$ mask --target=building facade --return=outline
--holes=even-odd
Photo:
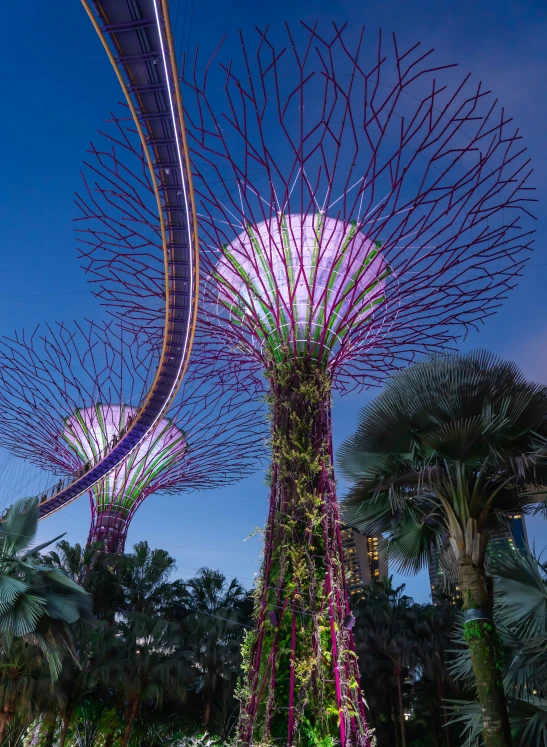
[[[387,576],[388,572],[387,562],[379,556],[379,537],[368,537],[348,527],[342,527],[341,532],[344,554],[344,562],[347,587],[350,595],[361,595],[364,587],[374,581],[378,581]]]

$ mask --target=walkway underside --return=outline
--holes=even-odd
[[[86,492],[126,457],[147,434],[170,406],[185,374],[193,339],[197,301],[198,271],[197,231],[177,69],[166,0],[103,0],[93,3],[82,0],[116,72],[130,108],[145,151],[156,197],[162,232],[165,264],[166,314],[163,348],[155,379],[133,422],[118,443],[77,478],[71,478],[55,486],[40,504],[40,517],[44,518]]]

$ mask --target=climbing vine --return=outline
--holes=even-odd
[[[239,737],[243,743],[264,744],[280,740],[305,747],[328,747],[344,733],[354,735],[348,744],[365,744],[367,740],[358,681],[358,674],[351,633],[342,623],[348,613],[331,455],[330,376],[323,365],[309,358],[298,358],[288,363],[276,363],[269,368],[272,460],[270,484],[270,511],[266,532],[262,573],[255,592],[257,630],[247,634],[244,646],[244,681],[239,691],[243,706]]]

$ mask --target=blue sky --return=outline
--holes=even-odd
[[[72,219],[77,215],[73,195],[81,186],[79,168],[94,134],[121,97],[114,76],[82,7],[74,0],[59,0],[54,4],[31,0],[5,3],[0,31],[0,73],[5,113],[0,123],[3,177],[0,183],[0,335],[34,327],[39,322],[101,317],[102,311],[88,289],[77,259]],[[187,10],[181,0],[177,32],[180,37],[184,17],[184,46],[212,49],[225,32],[234,41],[237,30],[287,21],[343,21],[396,32],[403,46],[420,40],[426,48],[434,47],[443,62],[459,62],[462,74],[470,71],[498,96],[518,125],[533,160],[538,201],[536,251],[518,289],[509,297],[498,314],[461,344],[463,348],[481,346],[518,362],[530,378],[547,383],[546,299],[547,277],[547,176],[546,155],[547,5],[544,1],[510,2],[502,0],[384,0],[380,2],[284,0],[269,3],[246,0],[188,0]],[[264,522],[267,490],[259,473],[234,487],[216,492],[175,496],[153,496],[139,509],[129,532],[129,544],[143,538],[172,552],[184,577],[203,565],[219,568],[250,586],[259,563],[260,539],[243,540]],[[39,535],[45,539],[66,531],[69,541],[86,541],[90,511],[85,497],[41,524]],[[8,459],[0,478],[0,501],[5,502],[31,491],[30,471]],[[357,410],[370,394],[335,399],[334,424],[336,445],[355,428]],[[547,524],[538,518],[529,522],[529,532],[540,550],[547,544]],[[429,590],[425,576],[405,579],[407,591],[425,602]]]

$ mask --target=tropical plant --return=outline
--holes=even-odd
[[[26,729],[24,747],[53,747],[57,725],[57,720],[54,714],[45,710],[35,722],[30,727]]]
[[[217,740],[206,732],[203,734],[184,738],[179,742],[177,742],[176,747],[214,747],[219,744]]]
[[[91,609],[90,599],[84,590],[62,571],[43,565],[40,561],[38,553],[55,541],[55,539],[36,547],[31,546],[36,534],[38,518],[38,499],[25,499],[17,502],[9,508],[0,526],[0,632],[8,636],[22,637],[40,647],[46,657],[53,678],[60,673],[63,658],[67,651],[76,656],[70,625],[84,617],[89,617]]]
[[[386,548],[395,567],[416,571],[432,560],[433,551],[451,555],[463,597],[466,642],[470,650],[480,706],[486,747],[510,747],[511,735],[503,684],[497,631],[492,617],[493,589],[484,562],[491,529],[498,524],[504,512],[525,510],[544,496],[547,479],[546,441],[547,433],[547,387],[527,382],[515,364],[500,360],[483,351],[457,356],[435,357],[400,372],[390,380],[382,394],[363,409],[356,434],[345,443],[339,456],[343,473],[354,482],[344,506],[345,523],[371,535],[387,533]]]
[[[87,545],[83,547],[78,543],[71,545],[67,540],[62,540],[57,543],[55,550],[50,551],[44,559],[45,562],[50,562],[53,566],[62,570],[70,578],[76,582],[82,580],[86,569],[90,568],[97,557],[98,549],[97,545]]]
[[[393,745],[399,747],[404,741],[413,747],[432,747],[449,746],[457,730],[447,727],[448,717],[445,699],[461,695],[461,688],[457,688],[448,668],[449,651],[454,648],[452,637],[452,625],[458,611],[452,606],[421,605],[405,594],[405,585],[394,587],[390,577],[366,586],[352,601],[352,607],[356,620],[353,628],[359,660],[361,683],[366,702],[368,723],[372,726],[379,745]]]
[[[455,618],[459,614],[455,606],[450,604],[416,606],[414,611],[415,617],[413,632],[415,637],[418,669],[414,694],[422,712],[427,719],[426,726],[433,745],[445,744],[450,747],[451,741],[451,730],[448,726],[449,716],[446,702],[448,698],[454,698],[457,690],[449,669],[450,651],[453,647],[452,642]]]
[[[29,556],[24,563],[33,563],[39,575],[57,574],[71,584],[76,580],[88,591],[99,621],[91,627],[76,620],[66,628],[74,658],[64,656],[54,679],[49,678],[42,650],[28,643],[38,657],[31,679],[26,676],[30,707],[23,700],[7,703],[6,738],[9,732],[9,747],[23,747],[14,741],[18,727],[29,730],[25,745],[35,747],[110,747],[121,744],[177,745],[189,735],[198,733],[207,718],[210,731],[224,741],[232,734],[240,706],[234,695],[241,664],[240,646],[244,629],[251,624],[252,602],[237,581],[229,581],[220,573],[203,568],[193,580],[172,579],[176,564],[166,551],[153,549],[141,542],[128,554],[105,553],[63,541],[41,558]],[[16,673],[7,653],[0,652],[0,672]],[[217,738],[205,736],[204,743]],[[22,644],[26,641],[13,637]]]
[[[73,725],[71,743],[75,747],[113,747],[116,738],[124,732],[118,716],[114,708],[109,708],[103,696],[93,698],[87,698],[79,705]]]
[[[0,747],[27,747],[27,743],[29,727],[26,721],[18,718],[13,718],[7,725],[5,731],[3,740],[0,743]],[[42,747],[42,745],[37,745],[37,747]],[[51,747],[49,744],[47,747]]]
[[[98,642],[102,640],[103,633],[101,629],[88,626],[79,626],[75,633],[78,661],[66,658],[59,676],[52,682],[51,691],[51,699],[54,703],[54,714],[59,717],[61,725],[57,747],[65,747],[69,733],[69,729],[75,714],[85,702],[92,688],[91,670],[98,664],[95,655]]]
[[[0,638],[0,746],[3,741],[10,723],[17,718],[28,724],[39,712],[39,699],[41,695],[47,695],[51,682],[48,676],[44,677],[43,664],[44,656],[42,651],[37,647],[10,633],[1,633]]]
[[[489,569],[495,580],[495,617],[500,637],[504,663],[503,674],[504,686],[508,697],[511,726],[515,742],[521,747],[546,747],[547,738],[547,570],[532,553],[522,555],[509,548],[506,552],[491,559]],[[466,745],[475,744],[480,732],[480,714],[474,702],[460,700],[452,704],[453,723],[463,725]],[[472,665],[468,651],[460,649],[451,666],[453,675],[469,683]],[[456,640],[460,642],[463,638],[463,625],[461,621],[456,628]]]
[[[185,583],[179,580],[169,581],[170,577],[176,569],[175,561],[167,551],[159,549],[152,550],[146,542],[140,542],[134,545],[132,553],[118,556],[117,571],[117,579],[122,591],[122,600],[121,609],[129,613],[145,614],[166,617],[173,614],[172,607],[182,604],[186,601]]]
[[[385,708],[386,702],[390,713],[393,717],[393,736],[396,744],[406,747],[405,696],[407,688],[406,683],[412,676],[417,663],[417,642],[414,632],[414,604],[412,599],[404,594],[404,585],[394,588],[390,577],[365,588],[363,599],[353,607],[356,618],[355,631],[362,680],[367,699],[375,712],[374,725],[381,728],[380,713],[378,709],[379,702],[373,689],[382,687],[384,691],[381,708]]]
[[[185,652],[180,649],[180,626],[162,619],[139,614],[133,614],[117,624],[116,629],[105,629],[93,674],[93,681],[105,688],[113,687],[119,699],[119,706],[125,727],[121,742],[122,747],[127,747],[135,721],[144,709],[158,710],[167,699],[177,704],[184,702],[191,673]]]
[[[125,561],[126,556],[101,552],[100,542],[82,547],[79,543],[72,545],[67,541],[63,540],[58,542],[55,549],[43,557],[44,563],[63,572],[70,578],[75,581],[90,594],[93,610],[98,619],[108,623],[114,623],[115,618],[125,603],[124,591],[119,582],[118,577],[121,563]]]
[[[203,725],[208,728],[215,699],[221,692],[234,689],[241,660],[242,631],[249,622],[252,607],[245,610],[247,594],[242,586],[233,578],[229,583],[222,573],[203,567],[196,577],[187,582],[188,600],[187,626],[190,633],[189,637],[192,654],[193,663],[197,671],[198,683],[198,691],[203,694],[204,702]]]

